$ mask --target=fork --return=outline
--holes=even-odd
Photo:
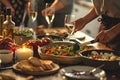
[[[22,21],[19,27],[19,31],[25,30],[24,29],[24,23],[27,12],[25,10],[23,16]]]

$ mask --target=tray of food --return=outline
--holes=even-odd
[[[67,29],[63,28],[41,28],[39,27],[35,29],[37,35],[52,35],[63,36],[67,33]]]
[[[43,60],[33,57],[31,57],[27,60],[22,60],[13,65],[13,70],[24,74],[33,75],[47,75],[52,74],[58,71],[60,67],[59,66],[59,65],[54,63],[50,60]]]

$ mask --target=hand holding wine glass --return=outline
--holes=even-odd
[[[50,7],[51,5],[51,3],[46,3],[46,7],[45,10],[42,11],[42,13],[45,17],[46,20],[48,24],[49,29],[51,26],[52,28],[52,23],[55,17],[55,13],[54,15],[55,11],[56,10],[52,7]]]
[[[36,20],[38,13],[36,11],[32,11],[30,14],[31,17],[33,22]]]
[[[30,0],[30,2],[28,3],[28,14],[30,18],[32,19],[33,22],[37,19],[37,15],[39,14],[37,12],[38,11],[38,6],[37,3],[35,2],[35,0]],[[33,1],[34,1],[34,2]]]
[[[67,27],[68,33],[69,36],[73,34],[75,27],[75,22],[74,24],[75,19],[75,15],[71,15],[67,14],[69,15],[65,15],[65,23],[64,21],[65,25],[66,29]]]

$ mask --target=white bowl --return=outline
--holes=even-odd
[[[4,63],[8,63],[12,62],[13,58],[13,52],[9,50],[0,50],[0,58],[3,64]]]

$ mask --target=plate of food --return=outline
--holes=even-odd
[[[58,71],[60,67],[59,66],[59,65],[54,63],[50,60],[42,60],[35,57],[31,57],[27,60],[22,60],[13,65],[13,70],[24,74],[33,75],[47,75],[52,74]]]
[[[66,41],[56,41],[54,42],[53,42],[49,44],[42,47],[40,47],[38,48],[38,52],[39,54],[42,59],[49,59],[57,63],[64,64],[77,64],[81,63],[81,57],[76,50],[76,52],[74,52],[73,48],[74,42]]]
[[[88,51],[84,51],[80,54],[83,59],[83,61],[82,59],[83,63],[87,65],[96,67],[97,66],[104,64],[105,65],[101,68],[107,70],[111,70],[120,69],[119,63],[120,61],[120,52],[119,51],[107,50],[86,50]]]
[[[37,38],[40,39],[41,39],[46,37],[53,41],[62,41],[63,39],[63,37],[55,35],[37,35]]]
[[[97,68],[89,66],[80,66],[76,65],[78,66],[71,66],[65,67],[61,69],[59,70],[61,71],[59,71],[61,75],[65,76],[68,80],[100,80],[101,77],[102,79],[105,78],[106,74],[105,71],[99,68]],[[89,72],[92,70],[93,70],[96,69],[94,72]]]
[[[7,74],[3,73],[5,74],[1,73],[0,74],[0,80],[16,80],[16,78],[15,77],[10,75],[11,74]]]

